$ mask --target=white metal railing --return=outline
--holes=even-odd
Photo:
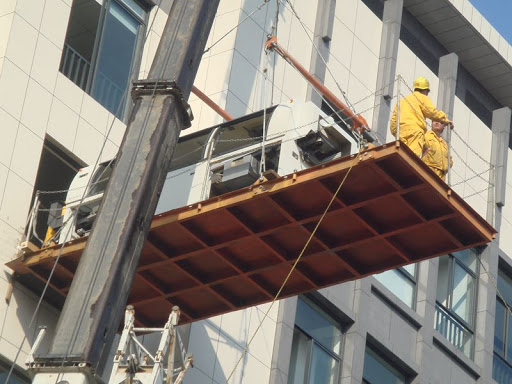
[[[91,63],[83,56],[67,44],[64,46],[63,57],[61,64],[60,71],[78,86],[85,91],[90,92],[87,88],[87,84],[90,76]],[[124,110],[123,106],[119,106],[124,93],[124,89],[119,88],[113,81],[100,71],[97,71],[94,81],[92,96],[102,105],[111,112],[120,116]]]
[[[93,97],[101,104],[107,109],[114,114],[121,115],[124,109],[123,106],[120,106],[121,99],[123,98],[124,90],[120,88],[106,76],[101,72],[97,71],[93,93]]]
[[[67,77],[83,90],[85,90],[87,83],[89,75],[91,65],[89,61],[75,50],[66,44],[64,48],[60,71]]]
[[[440,305],[436,304],[435,329],[439,332],[451,343],[458,349],[462,351],[466,356],[471,357],[472,340],[473,334],[463,325],[443,308]]]

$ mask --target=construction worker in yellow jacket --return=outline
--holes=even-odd
[[[453,167],[453,159],[450,157],[450,165],[448,160],[449,154],[447,142],[441,136],[445,128],[445,124],[438,122],[432,122],[432,129],[425,134],[425,147],[422,159],[425,163],[432,170],[444,181],[449,167]]]
[[[414,82],[414,92],[400,100],[400,117],[399,121],[400,125],[400,140],[409,146],[409,147],[418,157],[422,156],[425,142],[424,137],[427,129],[426,118],[453,126],[453,122],[448,119],[446,114],[442,111],[437,110],[428,96],[430,89],[429,81],[424,77],[418,77]],[[390,123],[390,129],[392,134],[396,137],[397,131],[397,106],[395,106]]]

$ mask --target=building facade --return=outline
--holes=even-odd
[[[297,71],[276,54],[263,49],[268,34],[275,34],[280,44],[326,86],[365,117],[382,144],[394,140],[388,130],[390,114],[399,97],[410,94],[414,77],[425,76],[430,80],[432,101],[456,122],[450,139],[454,164],[448,180],[453,189],[500,232],[488,247],[441,257],[297,297],[280,300],[271,307],[263,305],[193,323],[184,329],[189,352],[195,355],[195,366],[186,376],[184,383],[366,383],[512,383],[512,310],[512,184],[506,170],[511,166],[512,47],[467,0],[331,0],[299,1],[221,0],[194,85],[236,118],[282,102],[311,100],[322,108],[322,99]],[[129,91],[132,79],[146,78],[173,0],[5,0],[0,3],[0,235],[2,265],[16,257],[27,227],[33,228],[29,236],[43,241],[48,227],[44,219],[30,225],[26,218],[33,208],[46,213],[50,202],[65,198],[66,190],[79,168],[113,158],[121,143],[131,105]],[[60,313],[49,296],[41,300],[5,266],[0,281],[5,300],[0,301],[0,381],[5,380],[14,361],[13,382],[30,382],[23,365],[41,325],[49,327],[39,351],[47,350]],[[222,122],[222,118],[192,94],[189,101],[196,119],[184,135]],[[37,195],[40,205],[32,206]]]

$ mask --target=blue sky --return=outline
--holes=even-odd
[[[494,27],[499,33],[507,39],[510,44],[512,44],[512,25],[511,21],[512,15],[512,0],[469,0],[479,11]]]

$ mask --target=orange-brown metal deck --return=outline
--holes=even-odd
[[[354,164],[346,181],[282,293],[284,297],[359,278],[403,265],[490,242],[496,231],[433,173],[407,148],[394,143],[368,150],[357,156],[347,157],[303,171],[155,216],[132,287],[129,302],[135,306],[138,320],[147,326],[164,324],[173,305],[180,305],[184,323],[271,301],[288,273],[348,169]],[[50,284],[52,288],[64,296],[68,290],[87,239],[83,238],[67,243]],[[21,278],[30,276],[45,282],[61,246],[54,246],[8,263]]]

